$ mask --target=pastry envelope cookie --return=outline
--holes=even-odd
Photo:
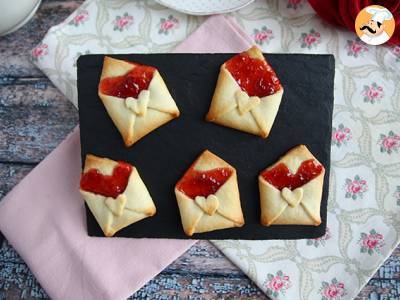
[[[311,225],[317,226],[321,223],[320,214],[320,208],[325,170],[323,166],[311,153],[305,145],[299,145],[291,150],[282,157],[276,163],[260,173],[259,178],[260,201],[261,207],[261,223],[266,226],[282,224]]]
[[[171,120],[179,116],[180,113],[160,74],[156,68],[135,63],[116,59],[105,56],[103,66],[101,77],[98,89],[98,94],[102,101],[108,113],[121,134],[126,146],[130,146],[147,134]]]
[[[274,71],[265,59],[261,51],[258,47],[254,46],[243,53],[238,54],[223,64],[220,69],[220,72],[210,108],[206,118],[209,121],[222,125],[260,136],[264,138],[268,136],[278,111],[283,93],[283,89],[277,76]]]
[[[197,159],[178,182],[175,187],[175,192],[180,212],[183,228],[186,234],[190,236],[194,234],[232,227],[241,227],[244,223],[237,181],[236,170],[226,162],[206,149]]]
[[[136,168],[128,163],[121,161],[117,162],[106,158],[102,158],[87,154],[85,164],[80,183],[80,192],[97,221],[106,236],[112,236],[121,229],[131,224],[155,214],[156,208],[149,193]]]

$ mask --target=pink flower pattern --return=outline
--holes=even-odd
[[[303,6],[302,4],[302,0],[288,0],[287,3],[287,8],[295,9],[295,10],[302,7]]]
[[[159,25],[159,29],[158,33],[167,35],[169,32],[173,32],[174,29],[179,28],[179,21],[178,19],[171,15],[169,15],[168,18],[161,18],[160,21]]]
[[[328,241],[331,237],[331,233],[328,227],[326,229],[325,235],[324,235],[320,237],[311,239],[307,239],[307,240],[306,244],[309,246],[313,246],[316,248],[318,248],[321,244],[321,246],[325,246],[327,239]]]
[[[276,298],[279,295],[285,295],[286,290],[291,287],[291,284],[289,276],[285,274],[280,270],[274,275],[275,274],[267,274],[267,279],[264,284],[266,288],[266,292],[267,296],[274,297]]]
[[[124,16],[116,16],[115,20],[113,21],[114,27],[114,31],[121,31],[121,32],[125,29],[129,28],[133,23],[133,16],[129,15],[126,11],[123,15]]]
[[[359,175],[356,175],[353,180],[348,178],[345,181],[345,192],[346,190],[345,198],[350,198],[354,200],[358,199],[359,198],[363,199],[363,195],[368,189],[367,181],[363,179],[361,179]]]
[[[395,56],[396,58],[396,62],[400,62],[400,46],[398,45],[392,48],[392,52]]]
[[[253,34],[252,36],[256,44],[260,45],[261,47],[264,43],[268,44],[274,37],[272,30],[267,28],[268,27],[264,26],[260,29],[254,29]]]
[[[379,233],[374,229],[373,229],[369,231],[369,234],[365,233],[361,233],[360,238],[358,242],[360,246],[360,252],[363,253],[369,253],[367,254],[372,255],[375,253],[381,254],[381,250],[384,245],[384,240],[383,235]]]
[[[321,41],[321,34],[313,29],[311,29],[309,33],[302,33],[300,38],[301,48],[306,48],[311,49],[312,47],[316,48],[317,46]]]
[[[82,24],[87,20],[89,19],[89,14],[87,10],[80,10],[75,17],[67,24],[72,25],[77,27]]]
[[[366,85],[365,84],[362,93],[363,97],[364,95],[364,102],[370,103],[373,104],[376,102],[377,102],[383,98],[384,96],[383,88],[380,86],[375,82],[373,82],[370,86]]]
[[[347,55],[350,56],[352,56],[356,58],[363,55],[363,53],[368,51],[368,47],[358,38],[354,40],[347,40],[347,43],[345,47],[347,51]]]
[[[344,283],[340,282],[335,278],[333,278],[330,283],[328,282],[323,281],[320,290],[319,290],[322,297],[321,299],[324,300],[338,300],[340,299],[347,294]]]
[[[33,61],[37,61],[43,57],[44,56],[48,54],[48,45],[44,43],[42,43],[37,46],[31,51],[31,54]]]
[[[394,131],[388,131],[390,132],[386,135],[384,134],[380,134],[380,137],[378,141],[378,145],[380,146],[380,152],[383,153],[392,154],[393,152],[397,153],[399,152],[400,144],[400,135],[394,133]]]
[[[348,141],[352,139],[352,134],[350,128],[346,127],[341,123],[342,124],[339,124],[337,128],[335,127],[332,128],[332,145],[336,145],[337,147],[341,147],[342,145],[346,145]]]

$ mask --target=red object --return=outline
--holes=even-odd
[[[359,12],[366,7],[372,5],[380,5],[387,8],[393,15],[396,25],[395,31],[393,35],[386,44],[391,45],[400,45],[400,1],[386,0],[380,1],[378,2],[370,0],[329,0],[324,1],[318,0],[308,0],[310,4],[320,17],[333,25],[345,27],[354,32],[355,30],[355,20]]]
[[[297,174],[292,174],[286,165],[282,163],[277,164],[276,166],[271,169],[263,171],[261,175],[264,179],[278,189],[281,190],[285,187],[290,188],[288,189],[293,190],[305,184],[316,177],[321,173],[323,169],[322,165],[317,163],[314,159],[310,159],[303,162],[302,163],[296,173]]]
[[[137,99],[139,94],[143,90],[147,90],[150,83],[153,77],[154,72],[156,69],[150,66],[138,65],[134,63],[128,62],[137,66],[133,70],[122,76],[112,77],[102,79],[100,83],[100,89],[102,93],[111,96],[122,98],[132,97]]]
[[[280,82],[273,69],[266,61],[255,58],[251,58],[246,52],[235,56],[226,62],[225,66],[237,82],[243,91],[244,91],[250,96],[266,97],[273,94],[281,88]]]
[[[117,198],[119,194],[123,193],[125,190],[132,170],[132,166],[128,163],[119,161],[117,166],[114,169],[112,175],[104,175],[100,173],[97,169],[90,169],[87,173],[82,174],[80,184],[81,189],[90,192],[104,196],[108,197]]]
[[[177,189],[182,192],[189,197],[193,199],[197,196],[201,196],[206,197],[217,192],[220,187],[229,179],[233,172],[230,168],[216,168],[211,170],[205,171],[198,171],[191,168],[177,184]]]

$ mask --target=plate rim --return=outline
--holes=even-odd
[[[256,0],[246,0],[246,2],[234,7],[228,8],[224,10],[209,11],[207,12],[199,11],[195,11],[184,9],[178,7],[173,4],[167,3],[163,0],[155,0],[155,2],[166,7],[185,14],[192,15],[200,16],[204,16],[227,13],[241,9],[255,1]]]

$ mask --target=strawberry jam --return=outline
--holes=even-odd
[[[199,171],[192,169],[187,172],[181,180],[177,183],[177,189],[182,192],[189,197],[193,199],[197,196],[201,196],[206,197],[217,192],[220,187],[226,182],[233,173],[230,168],[216,168],[211,170],[205,171]]]
[[[115,77],[110,77],[102,79],[100,83],[100,91],[104,94],[111,96],[122,98],[132,97],[137,99],[139,94],[142,90],[147,90],[152,79],[154,74],[155,68],[149,66],[134,64],[136,67],[124,75]]]
[[[132,166],[125,162],[119,161],[117,166],[113,170],[112,175],[104,175],[100,173],[97,169],[91,169],[87,172],[82,174],[80,182],[80,188],[83,190],[104,196],[108,197],[117,198],[119,194],[123,193],[127,186],[130,174],[132,170]]]
[[[282,163],[277,164],[276,166],[271,169],[263,171],[261,175],[265,180],[278,189],[281,190],[285,187],[290,188],[288,189],[293,190],[305,184],[311,180],[317,177],[323,170],[323,166],[317,163],[314,159],[310,159],[303,162],[302,163],[296,173],[297,174],[292,174],[286,165]]]
[[[242,53],[235,56],[226,62],[225,66],[244,92],[245,91],[249,96],[257,96],[260,98],[274,94],[281,88],[280,82],[274,71],[268,63],[264,60],[250,57],[247,53]]]

